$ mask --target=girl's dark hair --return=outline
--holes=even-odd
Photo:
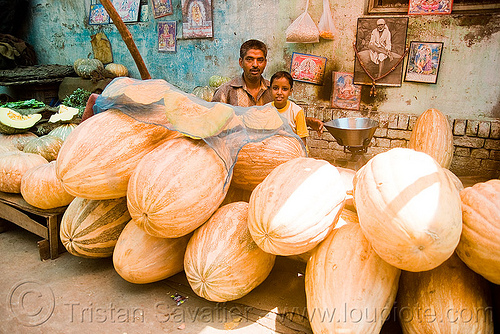
[[[275,73],[274,73],[270,80],[270,84],[272,85],[273,81],[278,79],[285,78],[289,81],[290,87],[291,88],[293,88],[293,79],[290,73],[286,71],[279,71]]]
[[[260,50],[264,53],[264,57],[268,58],[267,57],[267,48],[266,44],[259,40],[251,39],[252,40],[248,40],[241,45],[240,50],[240,58],[244,58],[247,52],[251,49]]]

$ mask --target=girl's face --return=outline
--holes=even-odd
[[[292,89],[288,80],[284,77],[281,78],[277,79],[276,79],[272,82],[271,87],[272,94],[274,99],[274,103],[276,108],[281,108],[285,107],[289,97],[292,91]]]

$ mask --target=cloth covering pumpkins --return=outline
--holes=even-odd
[[[344,206],[346,192],[344,184],[336,167],[325,161],[312,158],[295,158],[284,163],[275,168],[252,192],[249,203],[249,216],[248,221],[250,233],[259,247],[268,253],[285,256],[302,254],[312,249],[322,241],[334,227]]]
[[[430,155],[405,148],[395,148],[386,152],[378,154],[368,161],[357,173],[354,179],[354,198],[362,231],[380,257],[389,263],[401,269],[415,272],[429,270],[438,266],[451,256],[459,241],[462,228],[461,206],[459,192],[456,186],[441,166]]]
[[[184,262],[184,267],[188,281],[194,292],[198,295],[210,301],[223,302],[238,299],[244,296],[265,280],[271,271],[275,261],[275,255],[269,254],[263,251],[256,245],[249,232],[247,224],[248,210],[248,202],[234,202],[219,208],[205,224],[195,231],[187,247]]]
[[[460,192],[462,206],[463,228],[461,238],[456,251],[458,255],[467,266],[490,281],[496,284],[500,284],[500,179],[493,179],[488,181],[475,184],[474,186],[466,188]]]

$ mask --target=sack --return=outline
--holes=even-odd
[[[318,25],[319,31],[319,36],[324,39],[334,39],[335,33],[336,31],[334,23],[329,4],[329,0],[323,0],[323,12]]]
[[[307,0],[305,11],[291,23],[285,31],[287,43],[314,43],[319,42],[319,31],[317,26],[308,13],[309,0]]]

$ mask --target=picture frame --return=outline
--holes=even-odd
[[[113,5],[124,23],[138,22],[139,18],[140,6],[140,0],[112,0]]]
[[[177,21],[162,21],[158,23],[158,51],[163,52],[176,52],[177,40]]]
[[[293,79],[296,81],[304,82],[318,85],[322,85],[324,80],[325,71],[327,59],[328,58],[319,56],[308,54],[293,52],[292,54],[290,68],[290,73]]]
[[[89,18],[89,25],[97,25],[108,24],[110,23],[110,19],[109,15],[106,10],[102,4],[92,4],[90,5]]]
[[[408,15],[430,15],[447,14],[451,14],[453,4],[453,0],[439,0],[441,1],[433,0],[409,0]]]
[[[419,82],[424,83],[435,84],[437,81],[443,48],[443,42],[430,42],[410,41],[409,54],[405,74],[405,81]]]
[[[167,16],[173,14],[173,12],[171,0],[152,0],[153,12],[153,14],[155,19]]]
[[[368,18],[358,18],[357,27],[357,32],[355,45],[354,84],[367,85],[393,86],[398,87],[402,85],[403,61],[406,54],[406,40],[408,25],[408,17],[370,17]],[[376,48],[372,48],[373,44]]]
[[[332,97],[331,104],[333,108],[345,109],[352,110],[360,110],[361,94],[361,86],[353,84],[354,80],[354,74],[347,72],[332,72]]]
[[[187,39],[213,38],[213,17],[212,0],[181,0],[182,12],[182,38]]]

